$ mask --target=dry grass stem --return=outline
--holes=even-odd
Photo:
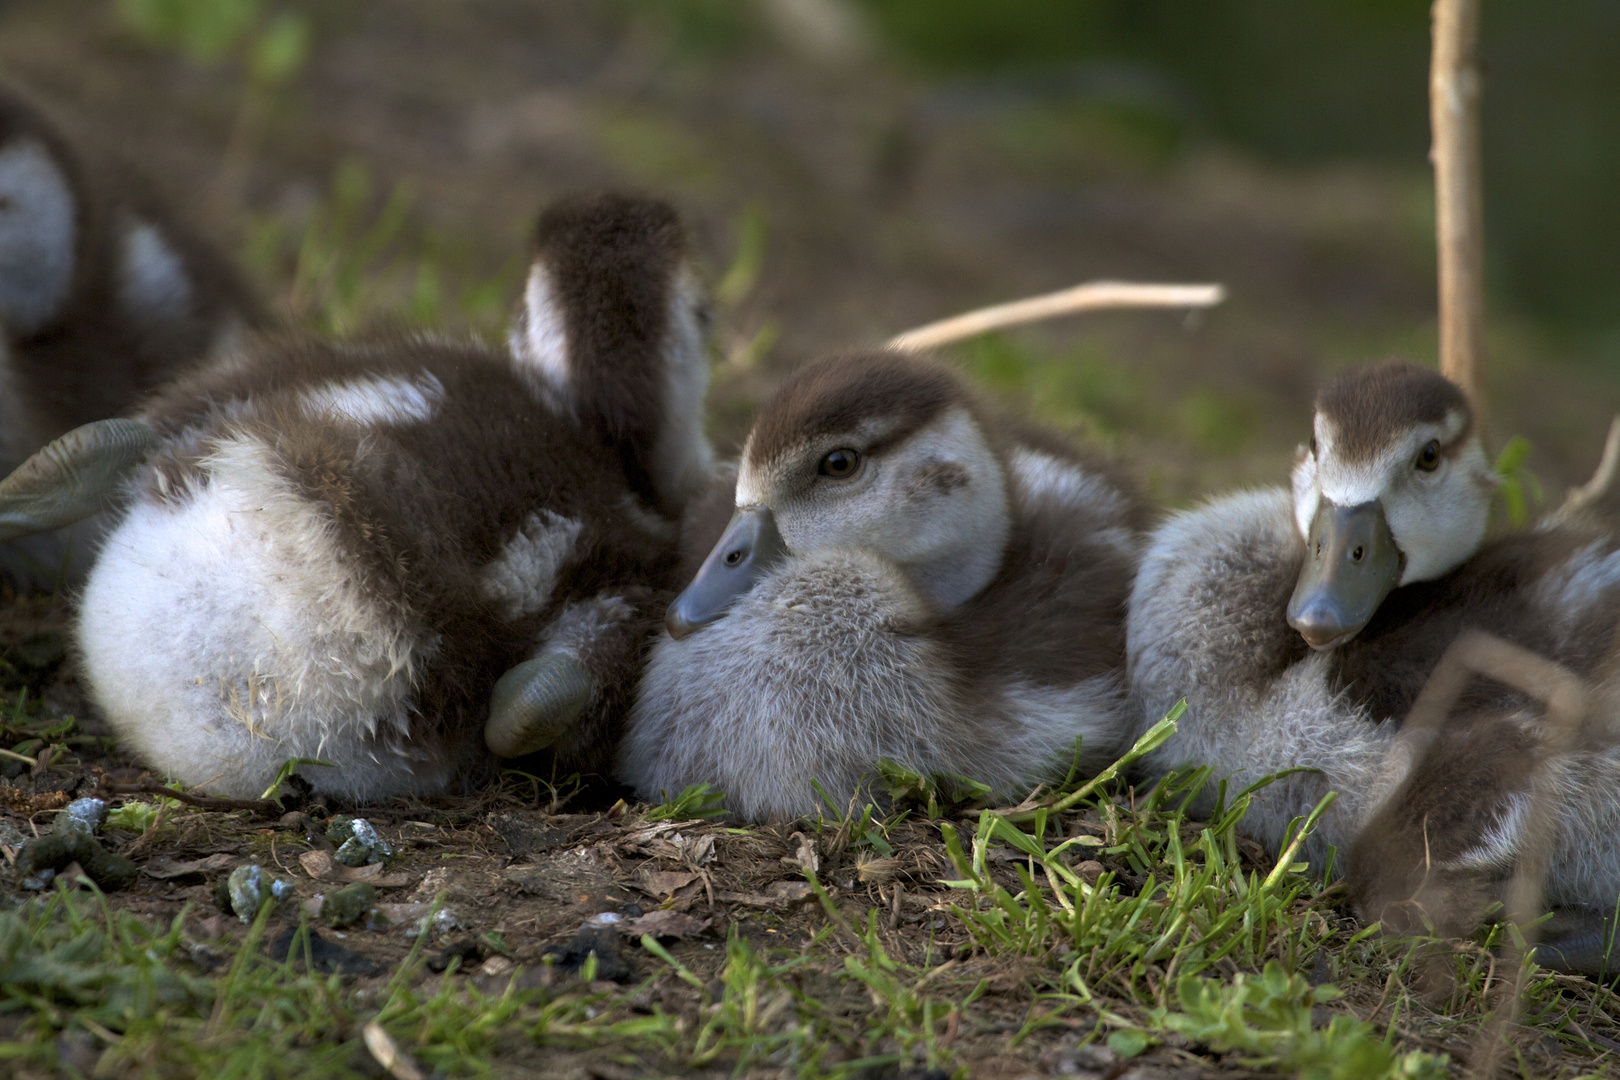
[[[1392,754],[1404,754],[1414,766],[1426,753],[1466,685],[1475,675],[1493,679],[1546,704],[1542,765],[1533,775],[1524,838],[1506,894],[1506,909],[1519,934],[1509,940],[1506,959],[1515,976],[1506,1016],[1499,1014],[1483,1026],[1473,1059],[1475,1076],[1494,1076],[1504,1026],[1517,1023],[1523,999],[1524,953],[1535,944],[1544,895],[1544,884],[1559,811],[1559,798],[1550,763],[1569,750],[1579,735],[1587,708],[1587,687],[1574,673],[1562,665],[1492,635],[1472,630],[1460,636],[1446,652],[1414,705]]]
[[[1552,520],[1562,520],[1575,516],[1599,501],[1612,489],[1617,475],[1620,471],[1620,414],[1611,423],[1599,463],[1592,476],[1586,483],[1569,491],[1563,503],[1552,516]]]
[[[1087,283],[1053,293],[978,309],[903,332],[890,340],[887,347],[903,351],[923,351],[997,330],[1074,314],[1099,310],[1157,308],[1190,309],[1211,307],[1225,300],[1225,288],[1218,284],[1144,284],[1106,281]]]

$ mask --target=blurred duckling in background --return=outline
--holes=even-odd
[[[76,428],[0,485],[11,516],[47,524],[93,505],[116,483],[124,503],[85,587],[77,634],[90,693],[125,745],[150,766],[183,783],[234,796],[258,796],[289,757],[323,759],[334,767],[301,766],[316,791],[359,801],[436,792],[491,776],[495,760],[550,748],[564,772],[606,772],[651,633],[678,586],[677,530],[686,501],[710,481],[711,455],[700,425],[708,368],[703,300],[687,263],[685,235],[672,209],[657,201],[605,196],[565,201],[545,211],[510,353],[417,335],[349,345],[300,340],[260,340],[160,390],[133,417]]]
[[[1456,715],[1422,761],[1411,761],[1396,732],[1446,651],[1466,629],[1479,629],[1552,659],[1599,683],[1612,679],[1616,618],[1620,613],[1620,543],[1602,522],[1559,521],[1486,539],[1489,508],[1497,479],[1484,453],[1471,407],[1460,389],[1434,372],[1404,363],[1387,363],[1344,373],[1325,384],[1316,404],[1311,444],[1301,450],[1288,490],[1241,492],[1173,516],[1152,536],[1133,595],[1129,625],[1130,674],[1143,729],[1183,696],[1189,707],[1178,734],[1146,760],[1154,773],[1203,764],[1242,785],[1287,768],[1308,767],[1259,791],[1242,827],[1276,853],[1293,818],[1306,815],[1329,790],[1339,794],[1305,848],[1318,867],[1333,844],[1365,918],[1387,918],[1429,878],[1467,877],[1481,898],[1505,884],[1524,848],[1528,788],[1545,736],[1541,704],[1493,680],[1472,681]],[[1620,752],[1602,738],[1554,762],[1562,813],[1546,889],[1549,904],[1572,911],[1611,910],[1620,891]],[[1425,917],[1447,933],[1468,933],[1484,908],[1480,903],[1461,915],[1431,910]],[[1575,967],[1579,943],[1564,943]]]
[[[266,319],[232,262],[182,224],[142,179],[113,158],[75,137],[17,89],[0,84],[0,474],[8,473],[47,442],[84,423],[128,412],[140,395],[223,348]],[[97,523],[87,522],[67,530],[0,543],[0,578],[23,590],[42,589],[81,577],[90,564]]]
[[[620,757],[620,775],[648,800],[703,782],[725,793],[727,808],[747,820],[786,819],[817,811],[817,782],[842,809],[886,759],[920,774],[949,774],[989,783],[995,800],[1015,800],[1070,769],[1080,739],[1080,769],[1094,771],[1117,757],[1128,722],[1123,693],[1123,617],[1145,512],[1125,481],[1056,436],[1001,418],[940,362],[891,352],[865,352],[824,359],[798,370],[762,409],[741,454],[732,519],[695,578],[671,607],[639,692]]]

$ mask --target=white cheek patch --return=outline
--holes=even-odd
[[[1077,466],[1043,453],[1021,448],[1012,455],[1011,465],[1020,493],[1025,500],[1037,502],[1046,501],[1065,507],[1110,517],[1125,513],[1127,506],[1124,497],[1110,485],[1100,478],[1087,473]]]
[[[1320,503],[1321,492],[1317,482],[1317,461],[1315,455],[1302,447],[1299,460],[1291,474],[1291,484],[1295,522],[1302,538],[1308,539],[1311,525]]]
[[[950,610],[978,593],[999,571],[1011,523],[1004,470],[969,412],[957,407],[935,421],[892,452],[882,464],[886,474],[859,496],[863,506],[852,515],[854,528],[833,523],[835,541],[842,546],[861,547],[905,567],[918,589],[941,610]],[[930,484],[914,485],[912,477],[937,471],[948,465],[962,482],[951,483],[946,490]]]
[[[761,467],[751,461],[751,448],[752,440],[751,435],[744,445],[741,453],[735,489],[735,506],[746,507],[769,505],[771,491],[780,485],[781,466],[768,465]]]
[[[1445,462],[1432,479],[1420,479],[1414,470],[1384,498],[1384,507],[1391,532],[1406,561],[1400,585],[1434,579],[1448,573],[1476,553],[1487,528],[1494,475],[1477,441],[1471,440]]]
[[[76,232],[76,201],[70,185],[43,145],[33,140],[24,140],[0,150],[0,322],[11,334],[28,336],[44,328],[68,298],[74,276]]]
[[[520,530],[505,546],[500,555],[483,570],[480,576],[480,591],[487,598],[499,604],[506,618],[512,620],[539,614],[549,603],[559,569],[572,552],[582,528],[582,522],[542,509],[528,516]]]
[[[563,313],[557,301],[549,272],[539,261],[532,268],[525,288],[523,307],[516,325],[510,335],[510,349],[519,366],[528,369],[552,389],[567,395],[570,383],[568,336]]]
[[[1476,553],[1487,525],[1493,475],[1476,438],[1470,438],[1449,453],[1434,473],[1421,473],[1413,467],[1417,455],[1426,442],[1455,440],[1468,418],[1455,411],[1438,424],[1417,424],[1369,461],[1346,462],[1336,452],[1336,431],[1326,417],[1315,417],[1316,454],[1304,456],[1293,472],[1294,516],[1302,537],[1307,537],[1322,498],[1346,509],[1378,500],[1405,563],[1399,585],[1439,578]]]
[[[149,223],[139,222],[125,234],[118,283],[119,306],[138,323],[157,324],[185,319],[191,312],[192,286],[181,260],[156,227]]]
[[[302,394],[301,404],[305,412],[312,417],[369,425],[386,423],[401,424],[425,422],[433,417],[444,394],[444,387],[435,375],[425,372],[413,380],[394,377],[373,377],[319,386]]]

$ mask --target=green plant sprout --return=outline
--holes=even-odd
[[[665,801],[647,811],[645,818],[650,821],[684,821],[723,817],[728,813],[723,807],[724,793],[711,790],[711,785],[704,783],[686,787],[672,799],[664,792]]]
[[[1494,464],[1494,472],[1499,478],[1498,492],[1502,498],[1504,511],[1509,524],[1517,528],[1526,526],[1531,518],[1533,507],[1544,501],[1544,491],[1539,479],[1525,464],[1532,448],[1528,439],[1522,436],[1515,436],[1503,447]]]
[[[261,799],[279,802],[287,795],[282,788],[292,779],[298,768],[304,766],[335,767],[332,762],[313,758],[291,757],[284,761],[279,768],[273,781],[260,797]]]
[[[159,818],[183,807],[183,803],[178,800],[161,796],[154,802],[131,800],[109,812],[106,823],[110,827],[118,828],[144,836],[158,825]],[[178,784],[169,786],[177,788]]]
[[[1176,988],[1178,1011],[1156,1010],[1156,1019],[1162,1027],[1221,1053],[1239,1054],[1245,1067],[1279,1067],[1304,1080],[1350,1080],[1354,1078],[1388,1077],[1439,1080],[1449,1074],[1445,1058],[1416,1051],[1397,1056],[1375,1033],[1371,1024],[1343,1014],[1335,1015],[1325,1027],[1315,1027],[1312,1008],[1343,996],[1334,986],[1310,986],[1305,977],[1287,972],[1277,961],[1270,961],[1259,975],[1237,974],[1229,985],[1191,975],[1181,977]]]
[[[488,341],[498,340],[503,331],[507,302],[525,267],[516,256],[489,276],[472,269],[465,246],[416,220],[411,185],[398,182],[378,208],[375,182],[368,165],[351,157],[337,167],[327,195],[298,223],[276,215],[262,215],[251,220],[246,259],[264,278],[285,283],[294,317],[305,326],[327,336],[348,337],[387,322],[438,328],[454,315],[466,320],[469,328]]]

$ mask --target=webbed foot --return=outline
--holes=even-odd
[[[35,453],[0,483],[0,541],[51,531],[89,517],[102,510],[120,482],[141,463],[158,441],[154,430],[141,420],[109,419],[74,428]]]
[[[492,691],[490,713],[485,730],[486,746],[498,756],[505,758],[518,757],[551,746],[573,725],[594,694],[594,685],[590,675],[571,656],[559,651],[549,651],[515,666],[502,676]]]

